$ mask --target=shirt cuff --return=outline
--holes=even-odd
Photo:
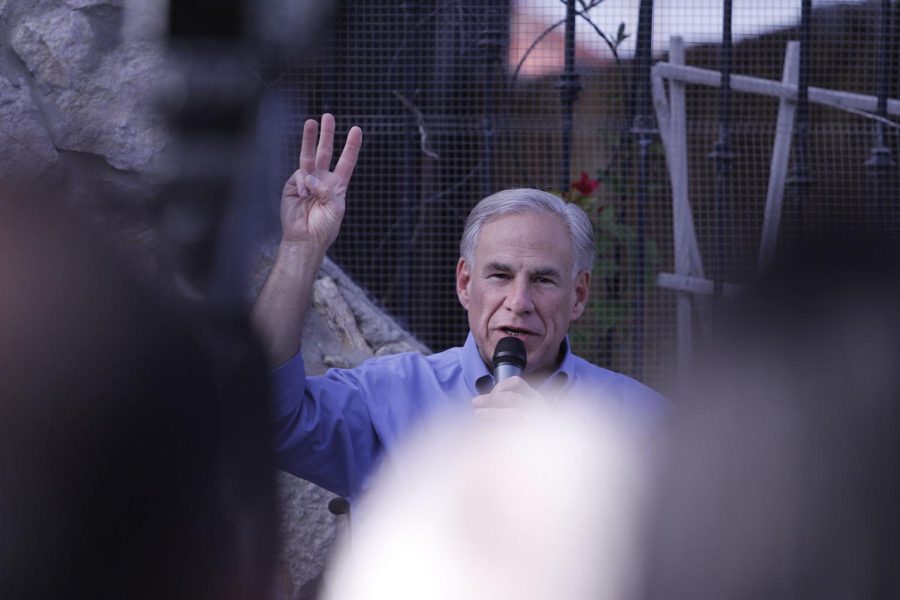
[[[270,373],[273,395],[273,416],[277,419],[290,413],[304,396],[306,387],[306,378],[305,365],[302,355],[302,351],[298,350],[296,354],[286,362],[274,369]]]

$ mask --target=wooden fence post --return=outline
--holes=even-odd
[[[793,134],[796,109],[796,100],[782,97],[780,101],[772,156],[768,189],[762,229],[758,261],[758,269],[762,272],[771,262],[775,253],[781,218],[782,206]],[[797,86],[799,67],[799,42],[790,40],[787,46],[784,63],[782,83],[793,86]]]

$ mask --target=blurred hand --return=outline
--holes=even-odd
[[[362,130],[354,125],[349,132],[343,151],[333,171],[329,171],[332,158],[335,124],[334,116],[327,113],[322,116],[321,134],[316,145],[319,124],[313,119],[305,121],[298,170],[293,173],[284,186],[281,205],[282,244],[310,243],[325,250],[333,243],[338,234],[345,211],[345,197],[347,188],[356,164],[362,141]]]
[[[545,409],[546,405],[544,398],[521,377],[512,377],[497,384],[490,393],[477,396],[471,401],[477,417],[488,421],[511,422],[518,422],[527,421],[535,414]]]

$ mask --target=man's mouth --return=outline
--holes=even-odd
[[[508,336],[512,336],[514,337],[521,338],[534,334],[530,331],[513,327],[503,327],[498,330]]]

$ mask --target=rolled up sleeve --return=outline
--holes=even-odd
[[[307,377],[302,355],[299,351],[296,356],[272,372],[273,393],[274,441],[278,468],[314,483],[334,493],[352,498],[364,489],[366,476],[372,471],[381,447],[367,406],[365,385],[349,371],[333,369],[323,376]]]

